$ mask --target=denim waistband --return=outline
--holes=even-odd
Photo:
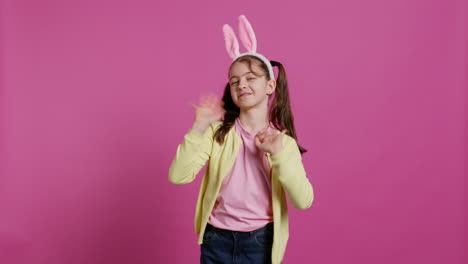
[[[271,222],[269,223],[263,227],[252,231],[234,231],[223,229],[218,228],[211,225],[212,224],[207,223],[206,230],[216,230],[217,232],[224,233],[243,233],[247,234],[260,232],[267,231],[273,231],[273,222]]]

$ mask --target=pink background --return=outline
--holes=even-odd
[[[193,114],[190,104],[197,102],[201,94],[212,92],[220,95],[227,80],[227,68],[230,61],[225,50],[221,28],[225,22],[237,27],[237,16],[244,13],[256,29],[260,53],[283,63],[287,70],[299,141],[310,151],[302,158],[316,195],[312,208],[303,212],[290,207],[291,236],[284,263],[382,263],[468,263],[466,156],[468,27],[467,1],[427,0],[357,0],[277,1],[176,1],[124,0],[120,1],[4,0],[2,4],[0,53],[0,151],[0,263],[92,264],[97,263],[198,263],[199,249],[193,229],[193,218],[201,175],[191,185],[172,186],[167,179],[168,168],[178,145],[191,125]]]

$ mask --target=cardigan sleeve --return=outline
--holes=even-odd
[[[302,158],[296,142],[292,137],[285,135],[284,144],[284,148],[280,152],[270,156],[270,160],[272,165],[272,177],[277,177],[288,197],[290,202],[295,208],[304,210],[311,206],[314,198],[314,194],[312,186],[306,175],[306,173],[302,162]]]
[[[169,169],[169,181],[174,184],[181,185],[189,183],[193,181],[198,173],[203,167],[210,157],[213,140],[213,135],[214,133],[213,124],[206,129],[203,135],[191,129],[188,132],[184,137],[184,139],[181,144],[179,144],[174,158]]]

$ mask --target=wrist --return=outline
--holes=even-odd
[[[204,123],[194,122],[193,127],[192,125],[192,130],[200,134],[203,134],[208,127],[210,125],[202,124]]]
[[[267,151],[270,155],[274,155],[280,153],[283,149],[283,147],[277,147],[279,148],[275,148],[269,151]]]

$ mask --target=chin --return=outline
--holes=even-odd
[[[239,108],[241,110],[249,110],[253,108],[256,108],[261,107],[264,102],[262,101],[246,100],[242,100],[236,99],[238,100],[234,102]],[[267,101],[265,105],[267,106]],[[253,99],[252,97],[251,99]]]
[[[244,111],[249,110],[255,108],[256,108],[260,105],[258,104],[239,104],[238,106],[241,111]]]

